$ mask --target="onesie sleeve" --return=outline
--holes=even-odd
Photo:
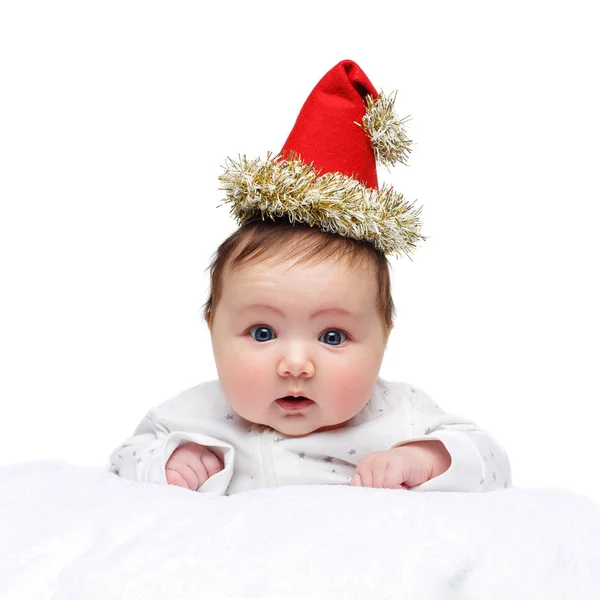
[[[194,442],[208,448],[223,461],[224,469],[208,479],[197,491],[219,495],[225,494],[233,474],[234,450],[232,445],[208,435],[194,432],[172,431],[158,421],[151,410],[140,423],[132,436],[126,440],[111,453],[108,467],[110,471],[122,477],[133,480],[167,485],[165,467],[168,460],[176,448],[188,442]]]
[[[446,472],[411,490],[418,491],[449,491],[468,492],[491,491],[507,488],[511,485],[511,471],[508,457],[504,449],[492,435],[478,427],[475,423],[454,415],[447,414],[423,392],[411,387],[413,437],[394,445],[396,447],[418,441],[438,440],[443,443],[451,457],[451,465]]]

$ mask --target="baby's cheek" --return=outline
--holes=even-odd
[[[345,412],[352,413],[352,416],[361,410],[368,401],[374,385],[376,381],[377,374],[359,366],[350,367],[339,369],[338,374],[333,383],[335,388],[331,390],[332,406],[337,412]]]
[[[255,397],[259,398],[265,396],[266,392],[265,388],[268,384],[269,380],[264,372],[264,364],[261,369],[261,362],[249,357],[245,358],[239,356],[239,355],[228,359],[223,372],[220,372],[220,376],[224,390],[231,400],[239,405],[252,406]]]
[[[237,381],[245,381],[249,378],[256,377],[256,370],[259,369],[260,362],[254,353],[248,351],[245,344],[237,341],[227,348],[223,348],[219,357],[219,367],[229,379],[233,379]]]

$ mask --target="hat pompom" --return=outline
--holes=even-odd
[[[399,119],[394,110],[394,104],[396,97],[396,92],[391,96],[386,96],[381,91],[375,100],[369,95],[365,96],[366,112],[362,120],[362,127],[369,138],[377,161],[381,164],[388,166],[394,166],[397,162],[406,165],[411,148],[412,141],[408,139],[404,125],[408,118]]]

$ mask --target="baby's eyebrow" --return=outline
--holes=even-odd
[[[285,313],[279,309],[275,307],[269,305],[263,304],[254,303],[256,304],[247,305],[240,309],[240,313],[255,309],[268,310],[278,313],[280,316],[285,317]]]
[[[334,313],[346,316],[355,317],[358,315],[346,309],[339,307],[330,307],[328,308],[322,308],[310,315],[311,319],[315,318],[320,315],[326,313]],[[243,312],[254,309],[270,310],[278,314],[283,317],[286,317],[285,313],[278,308],[264,304],[255,303],[244,307],[239,312]]]
[[[333,307],[321,309],[310,315],[310,318],[315,318],[320,315],[326,313],[334,313],[346,316],[356,317],[357,315],[343,308],[339,307]]]

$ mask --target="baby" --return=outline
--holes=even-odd
[[[501,489],[510,485],[510,466],[503,448],[488,434],[466,419],[447,414],[421,391],[407,384],[384,381],[378,376],[393,323],[394,308],[391,296],[388,253],[410,250],[420,237],[417,214],[390,188],[378,191],[374,160],[387,153],[388,162],[403,161],[409,146],[398,120],[364,74],[354,62],[342,61],[321,80],[306,102],[282,152],[275,160],[231,163],[222,179],[241,227],[219,246],[211,265],[211,291],[205,310],[219,380],[193,387],[150,411],[131,436],[111,454],[110,469],[123,477],[223,495],[266,487],[296,484],[342,484],[380,488],[471,492]],[[381,123],[395,130],[381,134]],[[387,137],[382,146],[376,138]]]

